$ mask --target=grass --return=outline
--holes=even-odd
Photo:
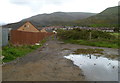
[[[120,33],[109,33],[112,35],[118,36]]]
[[[90,40],[92,41],[86,40],[75,40],[69,39],[71,40],[64,40],[65,43],[69,43],[82,45],[93,46],[101,47],[114,48],[118,48],[119,46],[118,45],[118,41],[117,40],[115,41],[104,41],[100,40],[102,41],[98,40],[92,40],[94,41]]]
[[[118,37],[120,34],[120,33],[109,33],[112,35],[116,37],[117,39]]]
[[[59,39],[60,39],[66,43],[78,44],[82,45],[95,46],[100,47],[115,48],[119,48],[118,44],[119,45],[120,45],[119,38],[118,40],[119,33],[112,33],[99,31],[93,30],[84,30],[77,28],[78,29],[68,30],[58,30],[58,35]],[[91,36],[90,34],[91,31]]]
[[[16,58],[24,56],[29,53],[35,50],[43,45],[46,41],[46,38],[44,41],[43,39],[40,43],[40,45],[31,45],[17,46],[9,45],[2,48],[2,55],[6,57],[5,58],[4,57],[3,62],[9,62],[16,59]]]

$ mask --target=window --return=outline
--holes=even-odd
[[[26,27],[26,25],[23,26]]]
[[[29,28],[29,25],[24,25],[24,27]]]

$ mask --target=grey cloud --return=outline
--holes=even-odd
[[[48,5],[55,5],[60,6],[65,3],[69,3],[68,2],[73,0],[9,0],[10,3],[23,6],[28,6],[33,12],[37,12],[44,7]]]
[[[34,12],[38,11],[41,7],[42,9],[42,4],[43,4],[42,0],[9,0],[10,3],[22,6],[27,6],[28,7]]]
[[[29,4],[29,0],[9,0],[10,2],[11,3],[19,5],[22,5]]]
[[[68,2],[68,1],[72,1],[70,0],[9,0],[11,3],[16,4],[22,5],[27,4],[25,5],[29,4],[33,4],[36,3],[36,5],[39,4],[43,4],[47,5],[48,4],[52,4],[56,5]]]
[[[56,5],[61,4],[67,1],[63,0],[42,0],[46,3],[49,4],[55,4]]]

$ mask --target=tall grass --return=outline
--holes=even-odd
[[[68,30],[64,31],[66,30],[62,31],[64,30],[58,30],[58,37],[64,41],[64,42],[69,43],[77,44],[84,45],[92,46],[103,47],[114,48],[118,48],[118,38],[116,37],[117,36],[110,33],[100,31],[88,30],[75,29],[74,30],[70,30],[66,31]],[[90,34],[91,32],[91,36],[90,38]]]

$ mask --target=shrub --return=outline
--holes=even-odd
[[[116,38],[114,36],[106,32],[99,31],[91,30],[92,31],[88,30],[83,30],[76,28],[78,29],[69,30],[63,31],[65,30],[59,30],[58,32],[58,36],[63,39],[72,39],[77,40],[78,39],[89,40],[90,33],[91,31],[91,38],[94,39],[108,39],[108,40]]]

